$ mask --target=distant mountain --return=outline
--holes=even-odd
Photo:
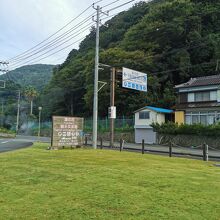
[[[48,83],[51,80],[52,76],[53,68],[56,66],[54,65],[40,64],[36,64],[34,65],[29,65],[18,68],[0,76],[0,80],[11,80],[18,84],[19,84],[23,87],[29,86],[33,86],[35,88],[39,91],[43,89]]]

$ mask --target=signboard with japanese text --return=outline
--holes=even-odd
[[[114,106],[112,106],[108,108],[108,117],[111,119],[116,119],[116,107]]]
[[[134,89],[135,90],[147,92],[147,74],[134,70],[126,68],[123,68],[122,79],[122,87],[130,89]]]
[[[71,146],[69,147],[76,146],[82,146],[83,144],[83,128],[84,120],[83,118],[73,117],[53,116],[53,126],[52,143],[52,147],[60,147]]]

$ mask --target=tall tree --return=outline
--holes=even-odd
[[[30,103],[31,107],[30,108],[30,115],[33,115],[33,101],[38,95],[38,94],[35,88],[31,86],[29,86],[25,88],[24,93],[24,94],[26,98]]]

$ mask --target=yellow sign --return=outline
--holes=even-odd
[[[83,128],[84,120],[83,118],[73,117],[53,116],[53,124],[52,143],[52,147],[60,147],[71,146],[69,147],[76,146],[82,146],[83,144]]]

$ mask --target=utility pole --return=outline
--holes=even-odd
[[[115,105],[115,81],[116,73],[116,69],[114,66],[111,70],[110,91],[110,107],[114,107]],[[115,118],[111,117],[110,120],[110,147],[114,148],[114,130]]]
[[[21,93],[19,89],[18,94],[18,98],[17,111],[17,116],[16,129],[16,133],[18,133],[19,125],[20,111],[20,105]]]
[[[39,116],[38,120],[39,118],[38,129],[38,138],[40,138],[41,126],[41,117],[42,107],[38,107],[39,112]]]
[[[96,47],[95,52],[96,50],[95,59],[95,65],[94,84],[94,91],[93,110],[93,148],[96,149],[97,147],[97,133],[98,109],[98,87],[99,63],[99,42],[100,26],[101,22],[100,19],[100,15],[101,13],[106,15],[107,16],[108,14],[102,11],[100,7],[101,6],[94,7],[94,3],[93,6],[93,7],[97,12],[95,21],[93,17],[93,19],[96,23]]]
[[[96,19],[96,48],[95,63],[95,67],[94,84],[94,92],[93,109],[93,148],[96,149],[97,147],[97,129],[98,111],[98,82],[99,64],[99,35],[100,17],[100,6],[97,6],[97,8],[95,8],[97,12]]]
[[[216,73],[219,69],[219,62],[220,60],[218,59],[217,58],[216,65]]]
[[[2,101],[1,112],[3,115],[4,111],[4,100],[2,98]]]

